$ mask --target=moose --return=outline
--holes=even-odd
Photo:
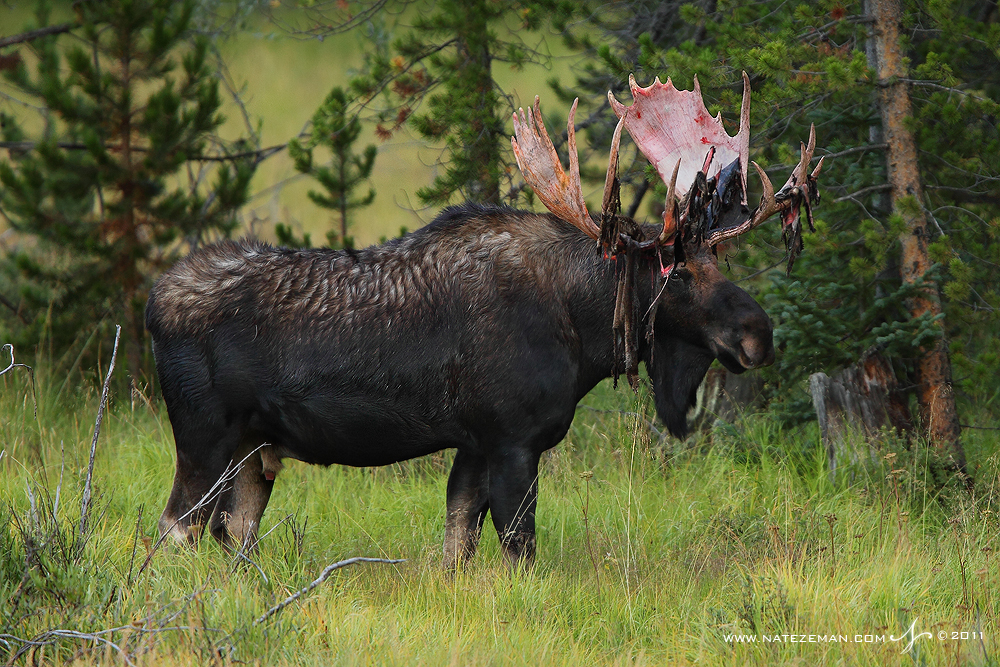
[[[680,92],[669,79],[641,89],[630,76],[633,105],[625,107],[609,91],[609,101],[619,120],[613,139],[600,218],[589,215],[581,189],[572,104],[567,123],[569,173],[565,172],[544,125],[536,96],[534,108],[514,114],[512,147],[524,179],[550,214],[471,204],[445,209],[432,223],[401,238],[360,250],[277,248],[256,240],[226,241],[195,251],[167,271],[152,288],[146,311],[161,389],[175,437],[177,473],[158,527],[180,541],[196,540],[205,526],[227,548],[252,548],[283,457],[321,465],[382,466],[454,447],[457,451],[447,484],[444,564],[451,568],[473,556],[488,511],[511,564],[534,560],[538,463],[542,453],[558,444],[568,431],[578,403],[600,380],[623,373],[635,388],[640,360],[651,378],[656,410],[670,432],[683,437],[697,388],[714,358],[736,374],[773,363],[772,322],[753,298],[721,274],[715,247],[780,214],[791,253],[801,248],[801,207],[811,216],[820,164],[808,173],[816,138],[813,130],[787,183],[777,192],[758,166],[764,196],[752,212],[747,205],[750,85],[745,73],[740,129],[733,137],[707,112],[699,88]],[[623,126],[668,185],[662,224],[642,225],[619,214],[617,163]]]

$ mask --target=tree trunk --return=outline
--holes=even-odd
[[[492,75],[492,55],[489,49],[489,26],[487,18],[489,12],[479,3],[468,2],[461,5],[466,13],[457,34],[458,78],[462,80],[466,90],[475,102],[474,107],[478,112],[470,119],[465,149],[470,164],[477,167],[478,172],[475,184],[467,184],[467,197],[476,202],[500,203],[500,184],[497,172],[491,167],[502,162],[495,133],[494,110],[495,85]]]
[[[873,48],[868,51],[878,75],[879,97],[883,133],[887,144],[887,172],[893,208],[906,222],[907,231],[901,237],[901,277],[904,282],[912,284],[922,279],[931,265],[927,248],[928,240],[927,219],[923,209],[923,197],[915,138],[905,124],[912,115],[909,88],[905,80],[908,74],[899,42],[899,26],[901,19],[901,0],[866,0],[867,10],[873,21]],[[949,451],[957,469],[965,472],[965,456],[960,440],[960,428],[952,385],[951,368],[946,337],[943,332],[932,347],[922,349],[917,365],[917,394],[922,427],[927,429],[930,441],[940,450]],[[929,282],[928,287],[907,302],[906,306],[913,318],[926,314],[937,317],[942,311],[937,285]]]
[[[890,426],[899,433],[913,429],[905,397],[900,390],[890,362],[877,352],[869,349],[858,362],[845,369],[832,378],[821,372],[810,376],[810,391],[820,427],[822,441],[827,450],[831,479],[834,475],[838,462],[847,459],[854,464],[859,458],[858,453],[850,449],[849,431],[854,430],[868,439],[877,437],[883,427]]]
[[[764,382],[759,373],[746,373],[738,375],[720,367],[710,368],[698,390],[697,403],[694,410],[687,416],[691,433],[702,431],[711,431],[717,421],[735,423],[743,414],[763,407],[763,398]]]

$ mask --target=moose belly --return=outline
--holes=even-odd
[[[279,446],[284,455],[306,462],[325,465],[380,466],[421,456],[452,447],[458,447],[468,440],[468,435],[446,420],[429,420],[427,414],[369,396],[315,394],[297,401],[281,401],[253,413],[249,426],[262,434],[268,443]]]

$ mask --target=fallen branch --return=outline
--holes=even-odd
[[[201,627],[181,626],[144,627],[143,625],[130,624],[92,632],[85,632],[62,629],[53,629],[42,632],[31,639],[24,638],[9,634],[0,634],[0,645],[12,653],[6,664],[13,664],[23,655],[33,649],[41,647],[55,645],[59,639],[78,640],[108,646],[118,652],[124,662],[129,665],[134,665],[136,648],[129,650],[128,643],[131,638],[127,638],[121,645],[104,637],[108,635],[123,634],[127,633],[135,637],[161,634],[169,632],[183,632],[200,631],[221,633],[218,629]],[[16,645],[20,645],[15,652]]]
[[[0,635],[0,641],[9,647],[11,642],[16,642],[21,644],[20,648],[14,653],[7,664],[13,664],[20,656],[34,648],[55,644],[57,638],[83,640],[103,644],[112,648],[118,653],[127,665],[134,665],[128,654],[116,643],[101,636],[103,634],[118,632],[131,629],[131,625],[122,627],[93,633],[82,632],[71,630],[55,629],[44,632],[30,640],[21,638],[11,635]]]
[[[364,557],[354,557],[331,564],[326,567],[317,579],[270,609],[254,621],[253,626],[259,625],[323,583],[335,570],[357,563],[364,562],[388,564],[396,564],[407,561],[404,559],[387,559]]]
[[[114,369],[119,342],[121,329],[120,325],[116,325],[116,333],[113,351],[108,371],[104,382],[96,419],[90,454],[88,470],[86,478],[81,507],[80,534],[81,539],[85,539],[87,526],[88,514],[91,498],[92,479],[97,445],[108,395],[110,379]]]

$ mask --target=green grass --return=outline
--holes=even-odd
[[[440,570],[448,453],[378,469],[322,468],[293,463],[281,473],[262,525],[263,541],[253,566],[239,565],[209,538],[193,549],[165,545],[141,571],[173,473],[172,437],[163,405],[118,393],[105,417],[98,447],[92,532],[77,551],[80,503],[98,395],[86,386],[54,400],[60,381],[39,369],[39,415],[35,420],[26,377],[0,377],[0,613],[0,634],[49,643],[15,660],[18,665],[72,660],[79,664],[123,663],[115,650],[91,640],[44,634],[54,628],[89,633],[132,626],[107,635],[138,664],[549,664],[996,664],[999,601],[997,447],[989,436],[965,440],[977,481],[975,494],[928,482],[921,451],[888,445],[830,482],[813,428],[787,433],[766,416],[753,416],[690,447],[661,441],[629,413],[650,413],[649,401],[602,385],[584,401],[567,440],[544,458],[540,479],[537,564],[530,572],[508,572],[489,524],[475,562],[454,576]],[[344,569],[261,625],[252,625],[267,609],[314,579],[327,564],[352,556],[407,558],[403,565],[356,565]],[[727,634],[885,635],[885,643],[734,643]],[[915,619],[917,632],[983,632],[983,640],[918,639],[910,653],[888,637],[902,635]],[[0,658],[7,662],[23,644],[7,636]]]

